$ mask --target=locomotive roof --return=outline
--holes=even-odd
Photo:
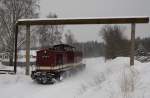
[[[60,46],[65,47],[74,48],[76,48],[72,46],[67,44],[57,44],[59,45],[54,45],[53,48],[58,47],[62,47]]]
[[[67,44],[58,44],[56,45],[52,46],[54,47],[40,49],[39,51],[52,50],[52,51],[56,49],[55,48],[59,47],[57,48],[61,49],[64,49],[65,47],[73,49],[74,48],[76,48],[72,46]]]

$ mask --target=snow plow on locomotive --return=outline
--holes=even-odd
[[[65,77],[69,74],[75,72],[79,70],[83,70],[85,68],[85,64],[82,63],[82,52],[76,50],[76,48],[69,45],[63,44],[58,44],[60,45],[55,45],[51,48],[41,50],[37,51],[36,63],[36,67],[34,71],[32,71],[31,76],[31,78],[39,83],[44,84],[51,84],[55,83],[55,82],[60,80]]]

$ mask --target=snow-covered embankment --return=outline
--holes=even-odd
[[[3,74],[5,75],[0,75],[0,87],[1,97],[4,98],[22,98],[20,97],[27,98],[131,98],[129,97],[136,98],[149,98],[150,96],[149,92],[150,90],[150,77],[149,79],[150,71],[150,63],[141,63],[136,61],[134,67],[130,67],[129,64],[129,58],[120,57],[113,60],[108,61],[105,63],[103,58],[97,58],[85,59],[84,61],[86,64],[86,68],[84,71],[77,73],[77,74],[65,79],[61,82],[57,83],[53,85],[41,85],[34,82],[33,82],[29,76],[25,76],[22,71],[24,69],[18,68],[19,72],[15,75]]]

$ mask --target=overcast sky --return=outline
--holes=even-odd
[[[46,17],[46,16],[49,12],[56,13],[59,17],[63,18],[74,17],[109,17],[128,16],[150,16],[150,0],[40,0],[40,11],[41,17]],[[101,41],[101,39],[98,35],[98,33],[100,30],[101,25],[91,25],[85,26],[66,26],[66,30],[69,29],[74,33],[76,39],[80,41],[96,40]],[[150,25],[148,24],[144,24],[140,25],[137,25],[136,34],[136,36],[145,37],[150,36]],[[125,35],[129,37],[130,35],[130,25],[127,25],[126,29],[127,27],[126,33]]]

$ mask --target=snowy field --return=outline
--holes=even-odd
[[[85,58],[84,63],[86,63],[86,68],[85,70],[65,79],[61,82],[51,85],[41,85],[34,82],[30,77],[31,76],[25,76],[24,73],[24,69],[18,67],[18,71],[17,75],[13,75],[5,74],[0,75],[0,98],[150,98],[150,63],[141,63],[137,61],[135,61],[135,66],[130,68],[129,65],[129,58],[120,57],[113,60],[108,61],[105,63],[103,58],[96,58],[86,59]],[[0,64],[0,69],[1,69],[8,68]]]

